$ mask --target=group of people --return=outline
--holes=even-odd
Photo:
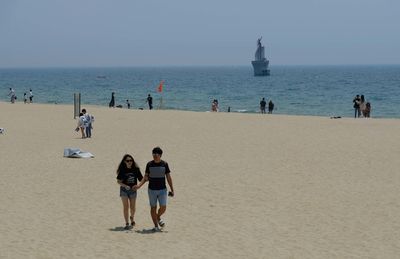
[[[11,103],[15,103],[15,102],[17,98],[15,91],[13,88],[9,88],[10,91],[8,95],[10,97],[10,101]],[[29,92],[29,103],[32,103],[33,101],[33,96],[32,89],[30,89]],[[28,103],[28,97],[26,91],[24,94],[24,103]]]
[[[95,120],[93,115],[89,114],[86,110],[87,109],[82,109],[81,113],[79,115],[77,126],[75,130],[75,131],[79,132],[80,130],[82,139],[87,138],[91,138],[92,134],[93,125],[94,121]]]
[[[111,99],[109,103],[109,107],[112,108],[116,108],[114,107],[121,108],[122,108],[122,105],[116,105],[115,100],[115,92],[112,92],[111,97]],[[149,110],[152,110],[153,108],[153,98],[149,93],[146,99],[147,104],[148,103]],[[131,108],[131,104],[128,98],[126,101],[127,108],[129,109]],[[142,107],[141,109],[143,109]]]
[[[266,104],[267,104],[265,100],[265,98],[262,98],[261,102],[260,100],[260,110],[262,114],[265,114],[266,112]],[[271,99],[270,101],[269,99],[268,106],[268,113],[271,114],[272,114],[272,113],[274,109],[274,104]]]
[[[219,110],[218,101],[219,100],[215,99],[211,102],[211,111],[214,112],[218,112]],[[266,104],[265,98],[262,98],[261,102],[260,100],[260,109],[261,113],[265,114],[266,112],[266,108],[267,102]],[[274,104],[271,99],[270,101],[269,99],[268,106],[268,113],[270,114],[273,112],[274,108]],[[231,109],[231,108],[229,105],[228,110],[229,113]]]
[[[369,118],[371,113],[371,104],[370,102],[366,102],[364,95],[361,95],[361,96],[357,94],[354,98],[353,101],[354,114],[354,118],[364,117],[365,118]]]
[[[120,186],[120,195],[123,207],[123,214],[125,221],[125,225],[124,229],[128,230],[132,228],[136,225],[135,218],[137,191],[139,189],[148,181],[148,195],[150,207],[150,213],[154,226],[152,230],[154,232],[162,231],[166,224],[164,220],[160,217],[165,213],[167,206],[167,196],[174,197],[174,189],[169,166],[167,162],[161,159],[163,152],[160,147],[155,147],[152,151],[153,159],[147,163],[145,170],[145,175],[143,176],[138,165],[131,154],[125,154],[120,163],[116,172],[117,176],[117,182]],[[170,189],[167,193],[166,181],[167,181]],[[159,206],[157,210],[157,205]]]

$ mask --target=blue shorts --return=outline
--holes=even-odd
[[[137,195],[137,191],[135,191],[131,189],[127,190],[123,187],[121,185],[120,190],[120,197],[135,198],[136,198]]]
[[[158,201],[160,206],[166,206],[167,204],[167,189],[157,190],[148,189],[149,201],[151,207],[156,207],[157,205],[157,201]]]

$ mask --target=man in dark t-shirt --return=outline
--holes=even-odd
[[[260,110],[262,114],[265,114],[266,112],[266,103],[265,98],[262,98],[261,102],[260,100]]]
[[[149,106],[149,110],[152,110],[153,108],[153,99],[150,94],[148,94],[147,101]]]
[[[151,209],[151,215],[154,225],[153,231],[158,231],[165,226],[165,222],[160,217],[165,213],[166,209],[167,201],[167,189],[165,180],[167,180],[168,184],[170,188],[169,196],[174,197],[174,190],[172,180],[168,163],[160,159],[163,152],[158,146],[152,150],[153,160],[147,163],[145,171],[145,176],[137,186],[136,188],[138,189],[147,181],[149,181],[148,188],[149,201]],[[159,204],[159,208],[157,212],[157,200]]]

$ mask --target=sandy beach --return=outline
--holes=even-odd
[[[398,189],[400,185],[400,119],[364,119],[250,114],[116,109],[93,106],[81,106],[96,117],[92,139],[81,139],[75,128],[72,105],[16,104],[0,102],[0,127],[5,129],[5,133],[0,135],[0,160],[2,181],[0,183],[0,258],[397,258],[400,254],[400,198]],[[175,187],[175,197],[169,199],[165,220],[167,225],[162,233],[148,233],[152,227],[147,196],[147,184],[138,192],[136,218],[137,226],[131,231],[121,231],[124,222],[115,171],[125,152],[133,155],[143,172],[147,162],[152,159],[151,149],[159,145],[164,151],[163,159],[169,163]],[[75,147],[95,154],[93,159],[63,158],[63,149],[67,147]]]

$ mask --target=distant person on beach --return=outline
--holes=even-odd
[[[148,94],[147,101],[147,102],[149,106],[149,110],[152,110],[153,108],[153,99],[150,94]]]
[[[365,117],[365,114],[366,104],[364,95],[361,95],[360,98],[360,111],[362,116]]]
[[[155,232],[160,231],[160,226],[162,229],[165,225],[165,223],[162,219],[161,216],[165,213],[167,204],[167,195],[172,197],[174,196],[174,191],[172,179],[170,175],[170,171],[168,163],[160,159],[163,153],[162,149],[159,147],[155,147],[152,151],[153,160],[147,163],[145,171],[145,176],[135,188],[138,189],[147,181],[149,181],[148,188],[149,201],[151,209],[151,215],[154,225],[153,231]],[[170,188],[170,192],[167,194],[167,189],[165,179],[166,179]],[[159,208],[157,212],[157,200],[159,204]]]
[[[271,114],[272,114],[272,113],[274,109],[274,104],[271,99],[270,101],[269,99],[268,108],[268,113]]]
[[[16,91],[12,88],[9,88],[10,92],[9,92],[8,96],[10,96],[10,101],[11,103],[15,103],[15,101],[17,98],[15,92]]]
[[[95,117],[88,113],[87,113],[86,109],[82,109],[82,113],[84,114],[85,120],[85,128],[86,136],[87,138],[91,138],[93,126],[94,118]]]
[[[32,89],[30,89],[29,94],[29,103],[32,103],[33,101],[33,94]]]
[[[260,100],[260,110],[262,114],[265,114],[266,112],[266,103],[265,98],[262,98],[261,102]]]
[[[76,129],[74,130],[78,132],[80,130],[81,132],[81,136],[83,140],[86,136],[85,135],[85,128],[86,120],[84,114],[81,112],[79,115],[79,116]]]
[[[134,217],[135,213],[135,208],[137,193],[136,189],[132,187],[137,186],[137,182],[142,180],[143,178],[142,174],[139,167],[131,155],[127,154],[123,156],[123,157],[118,167],[117,172],[117,182],[120,186],[120,196],[122,201],[123,207],[123,214],[125,221],[125,230],[127,230],[134,227],[135,225]],[[129,214],[129,209],[130,211],[130,217]]]
[[[109,103],[109,107],[115,108],[115,94],[116,93],[112,92],[111,99]]]
[[[355,98],[353,99],[353,103],[354,113],[355,111],[354,116],[354,118],[360,117],[361,112],[360,108],[360,104],[361,100],[360,96],[357,94]]]
[[[365,111],[365,116],[363,117],[367,118],[370,118],[371,108],[372,110],[370,102],[367,102],[366,104]]]
[[[28,103],[27,102],[27,95],[28,94],[24,93],[24,104]]]
[[[218,100],[216,99],[215,98],[212,102],[211,107],[211,111],[214,112],[218,112],[219,108],[218,107]]]
[[[130,109],[131,106],[129,100],[127,98],[126,102],[128,110],[129,109]]]

